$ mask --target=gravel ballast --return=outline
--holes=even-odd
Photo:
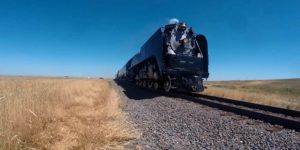
[[[139,139],[135,140],[131,144],[137,145],[144,149],[300,149],[300,134],[294,130],[284,129],[279,126],[271,125],[258,120],[249,119],[249,118],[202,105],[179,98],[166,97],[150,91],[146,89],[139,88],[125,82],[111,84],[120,92],[121,99],[124,100],[124,111],[128,113],[129,117],[135,124],[142,134]]]

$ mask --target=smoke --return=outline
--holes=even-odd
[[[169,24],[175,24],[179,23],[179,20],[176,18],[171,18],[173,19],[169,19]]]

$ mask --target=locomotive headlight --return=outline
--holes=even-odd
[[[189,42],[188,38],[186,38],[183,40],[184,44],[185,44]]]

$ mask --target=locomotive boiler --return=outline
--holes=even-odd
[[[150,37],[140,49],[140,51],[131,58],[117,73],[116,78],[120,80],[126,80],[134,83],[139,86],[157,89],[161,88],[168,93],[172,89],[188,91],[204,91],[203,80],[204,79],[209,77],[208,66],[208,47],[206,37],[203,35],[195,33],[192,28],[188,28],[185,22],[180,23],[176,23],[170,24],[160,28]]]

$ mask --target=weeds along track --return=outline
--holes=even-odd
[[[218,97],[199,94],[174,91],[167,93],[161,90],[156,90],[144,88],[152,92],[156,92],[161,95],[171,97],[180,98],[197,103],[211,107],[219,109],[224,111],[233,113],[253,119],[261,120],[267,123],[278,125],[282,126],[282,127],[295,130],[299,132],[300,130],[300,111],[290,110],[286,109],[263,105],[240,101],[231,99]],[[125,81],[116,81],[119,82],[126,82],[126,84],[132,84]],[[133,83],[132,86],[136,86]]]
[[[127,121],[121,107],[122,103],[116,91],[112,88],[107,80],[71,78],[68,79],[56,78],[8,77],[10,78],[0,78],[0,149],[97,149],[122,148],[124,144],[130,140],[135,138],[134,130]]]

